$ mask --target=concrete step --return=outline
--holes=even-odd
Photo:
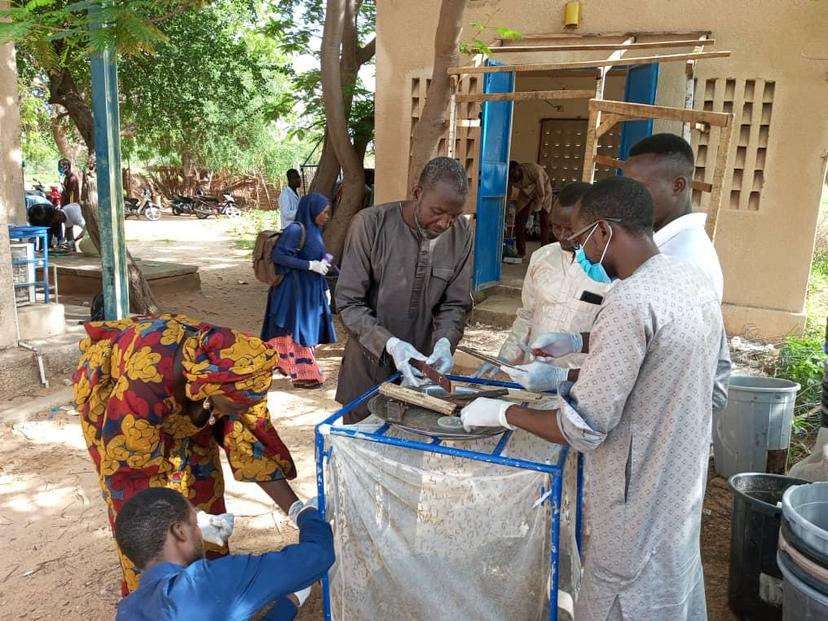
[[[510,328],[515,318],[516,312],[520,305],[520,297],[511,294],[501,295],[490,295],[484,302],[476,305],[471,314],[472,321],[488,324],[500,328]]]
[[[487,298],[498,296],[505,297],[514,297],[520,299],[522,288],[522,283],[519,281],[515,282],[511,281],[502,281],[502,282],[487,290],[486,289]]]

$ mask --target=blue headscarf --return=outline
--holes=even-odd
[[[311,260],[321,260],[325,253],[325,248],[321,229],[316,223],[316,219],[330,204],[330,199],[319,193],[310,193],[301,198],[294,221],[304,225],[306,233],[305,244],[298,256]]]

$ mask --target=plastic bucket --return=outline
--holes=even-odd
[[[828,594],[821,593],[808,585],[796,575],[796,567],[788,555],[780,552],[778,556],[778,565],[784,578],[783,591],[783,621],[823,621],[828,618]]]
[[[828,482],[817,482],[790,488],[784,493],[782,503],[783,513],[793,536],[820,555],[828,555]]]
[[[728,483],[733,493],[733,504],[728,592],[728,602],[732,611],[741,618],[762,619],[781,619],[781,599],[779,595],[782,575],[776,563],[778,537],[782,511],[777,505],[789,487],[806,483],[802,480],[780,475],[760,473],[742,473],[730,477]]]
[[[722,476],[729,477],[742,472],[783,472],[789,446],[794,406],[799,385],[787,380],[758,376],[737,376],[730,377],[727,404],[714,418],[713,433],[715,469]]]

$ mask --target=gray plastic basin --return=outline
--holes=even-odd
[[[816,551],[824,555],[828,555],[828,482],[817,482],[792,487],[785,491],[782,501],[783,514],[787,520],[791,530],[794,534]]]

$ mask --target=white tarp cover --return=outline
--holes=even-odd
[[[534,504],[551,483],[548,474],[433,453],[385,445],[348,437],[331,435],[332,458],[327,468],[327,513],[334,527],[337,562],[331,573],[331,614],[336,621],[402,619],[536,620],[547,615],[550,566],[550,503]],[[514,433],[504,455],[544,462],[556,462],[560,448],[520,431]],[[500,437],[465,442],[448,442],[443,445],[491,452]],[[560,541],[568,543],[574,529],[564,528]],[[390,431],[395,436],[424,439]],[[574,504],[566,515],[574,515]]]

